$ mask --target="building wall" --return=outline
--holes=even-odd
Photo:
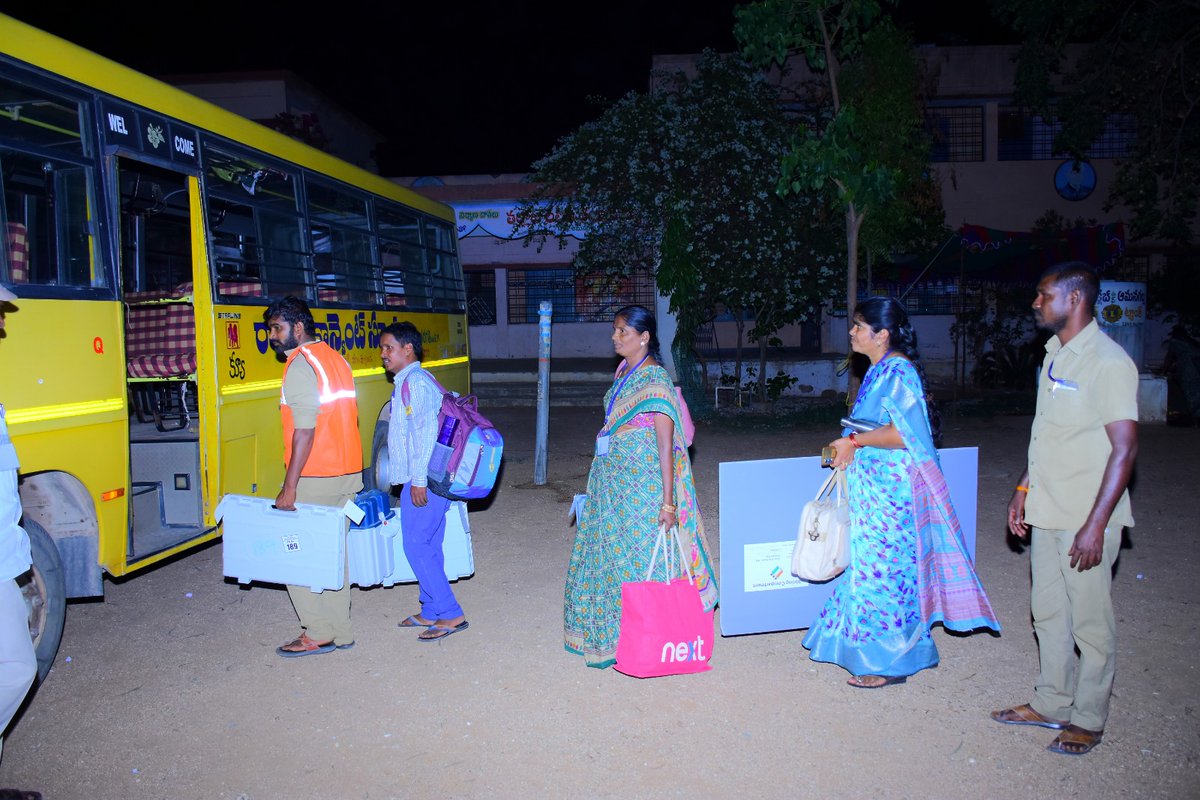
[[[385,137],[342,108],[333,100],[293,73],[286,71],[188,76],[162,76],[162,80],[225,109],[264,124],[271,122],[277,115],[285,112],[297,115],[314,114],[330,143],[327,152],[368,171],[379,172],[374,153]]]
[[[923,48],[919,50],[932,86],[931,105],[945,108],[959,106],[982,109],[982,160],[935,162],[931,168],[940,181],[947,228],[954,230],[967,223],[1008,231],[1027,231],[1050,210],[1071,222],[1080,219],[1102,224],[1127,220],[1127,210],[1119,206],[1106,211],[1104,205],[1116,173],[1116,161],[1099,158],[1089,161],[1096,174],[1096,189],[1083,200],[1066,200],[1056,190],[1054,176],[1063,159],[999,160],[1000,110],[1011,103],[1015,48],[1003,46]],[[534,357],[537,351],[536,325],[509,325],[500,310],[505,304],[503,276],[505,270],[569,266],[574,247],[561,252],[551,242],[542,253],[497,239],[471,237],[460,240],[460,253],[466,270],[490,269],[496,271],[498,325],[471,327],[473,350],[479,357]],[[396,179],[453,206],[483,200],[511,200],[526,196],[530,188],[523,175],[495,176],[438,176],[434,187],[422,187],[412,178]],[[928,373],[938,380],[952,380],[955,375],[970,374],[971,364],[961,364],[949,331],[955,319],[952,314],[920,314],[913,317]],[[608,355],[609,351],[607,323],[556,324],[555,355]],[[830,356],[847,352],[846,318],[825,314],[821,345]],[[697,55],[666,55],[653,58],[652,71],[692,71]],[[714,326],[716,345],[723,350],[734,347],[736,334],[732,321],[718,321]],[[1162,360],[1156,326],[1146,326],[1146,363]],[[817,378],[826,367],[798,366],[798,377],[818,395]],[[802,343],[798,327],[788,327],[778,334],[785,347],[796,348]],[[806,71],[802,64],[793,64],[793,79],[802,80]],[[1152,252],[1162,243],[1142,242],[1141,250]],[[866,285],[866,267],[860,264],[860,288]],[[753,361],[757,351],[747,342],[746,358]],[[711,371],[733,366],[726,353],[727,367],[709,365]]]

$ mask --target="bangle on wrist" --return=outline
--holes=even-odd
[[[1021,485],[1017,485],[1014,490],[1018,491],[1028,493],[1029,490],[1027,486]]]
[[[849,441],[853,444],[856,449],[860,449],[865,446],[857,441],[857,432],[851,432],[848,437]]]
[[[677,509],[675,505],[664,503],[661,507],[662,510],[671,513],[676,513]]]

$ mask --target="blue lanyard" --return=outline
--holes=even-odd
[[[1047,370],[1047,378],[1052,382],[1051,393],[1060,388],[1066,390],[1075,391],[1079,389],[1078,383],[1067,379],[1056,378],[1053,374],[1053,370],[1054,358],[1052,358]]]
[[[619,395],[621,390],[628,379],[649,357],[649,353],[642,358],[634,368],[624,375],[611,396],[606,410],[605,419],[605,423],[607,426],[608,419],[616,400]]]

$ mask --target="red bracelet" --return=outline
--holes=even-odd
[[[848,437],[848,438],[857,450],[864,446],[857,441],[857,432],[851,432]]]

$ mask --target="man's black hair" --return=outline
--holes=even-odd
[[[317,333],[313,316],[306,302],[300,298],[291,295],[273,301],[263,313],[264,321],[269,324],[272,319],[279,317],[290,327],[296,323],[302,323],[306,334],[311,337],[315,337]]]
[[[420,332],[413,323],[405,321],[389,323],[381,332],[381,334],[388,334],[394,337],[400,345],[411,344],[415,355],[418,361],[423,360],[423,340]]]

